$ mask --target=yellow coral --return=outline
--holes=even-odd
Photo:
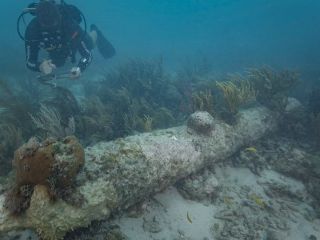
[[[213,114],[213,97],[211,91],[207,89],[208,90],[198,92],[193,94],[192,97],[192,108],[194,112],[197,111],[206,111],[212,114]]]
[[[217,87],[222,91],[224,99],[230,112],[234,114],[236,114],[237,113],[240,106],[252,100],[256,100],[255,99],[257,95],[257,92],[252,85],[248,80],[244,79],[239,75],[234,75],[230,81],[218,82],[216,82]]]

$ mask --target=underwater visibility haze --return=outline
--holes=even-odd
[[[123,0],[88,1],[83,0],[43,1],[37,6],[26,0],[12,1],[4,0],[0,2],[2,29],[0,37],[0,239],[57,240],[61,239],[196,240],[320,240],[320,18],[320,2],[316,0]],[[32,8],[22,15],[28,6]]]

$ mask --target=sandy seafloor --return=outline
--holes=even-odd
[[[130,240],[178,240],[182,239],[199,240],[255,239],[260,240],[313,240],[320,239],[319,201],[309,192],[316,191],[318,185],[311,181],[306,181],[308,173],[319,178],[319,169],[315,170],[309,159],[315,159],[319,162],[319,157],[314,155],[314,150],[319,148],[303,141],[277,136],[260,140],[251,152],[243,149],[226,161],[211,168],[206,169],[197,175],[193,175],[127,212],[113,221]],[[309,167],[313,169],[311,174]],[[314,165],[319,167],[319,163]],[[301,181],[298,176],[302,176]]]
[[[124,216],[115,221],[120,227],[121,231],[133,240],[147,240],[152,239],[156,240],[171,239],[192,239],[196,240],[215,239],[214,235],[220,231],[213,226],[218,226],[222,227],[225,221],[222,217],[217,217],[222,211],[237,211],[242,206],[234,206],[226,207],[224,203],[213,204],[184,199],[179,193],[175,187],[171,187],[164,192],[157,195],[151,200],[146,202],[144,206],[144,213],[140,216],[136,218]],[[232,201],[237,202],[241,202],[246,200],[241,197],[241,189],[248,187],[252,192],[263,195],[263,184],[267,182],[275,182],[286,185],[296,191],[305,191],[303,184],[295,180],[283,176],[271,170],[267,170],[262,173],[261,177],[255,175],[247,168],[237,168],[227,167],[217,169],[217,178],[220,184],[226,187],[230,188],[230,192],[225,194],[234,196]],[[279,223],[286,222],[285,226],[274,229],[278,237],[272,239],[288,239],[297,240],[308,239],[312,235],[320,240],[320,219],[316,219],[312,220],[308,219],[308,215],[312,208],[306,204],[280,199],[271,199],[266,197],[263,201],[284,201],[284,205],[288,201],[288,205],[293,205],[292,209],[286,211],[289,216],[277,219]],[[271,239],[268,232],[260,231],[261,237],[258,237],[258,231],[255,239]],[[258,208],[257,210],[251,213],[263,216],[263,212],[268,210]]]

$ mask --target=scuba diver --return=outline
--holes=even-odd
[[[111,43],[107,40],[95,25],[91,25],[89,34],[86,31],[86,23],[82,13],[76,6],[67,4],[63,1],[59,4],[51,0],[42,0],[38,3],[34,3],[30,4],[28,9],[31,14],[35,16],[27,26],[24,37],[23,37],[19,30],[19,22],[24,13],[21,14],[18,20],[18,32],[21,38],[25,41],[26,59],[26,65],[30,70],[42,73],[42,75],[51,75],[55,69],[64,65],[68,58],[74,65],[76,62],[76,53],[79,52],[81,56],[76,66],[72,67],[67,76],[71,79],[76,79],[80,77],[82,72],[88,67],[92,60],[92,55],[91,50],[96,46],[103,57],[107,59],[115,55],[115,50]],[[39,61],[39,55],[40,49],[44,49],[49,54],[49,59]],[[85,23],[85,30],[80,26],[82,19]]]

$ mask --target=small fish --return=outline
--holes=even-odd
[[[188,222],[192,224],[192,220],[189,214],[189,212],[187,212],[187,218]]]
[[[250,199],[255,202],[255,204],[262,208],[265,208],[266,207],[266,203],[262,198],[255,194],[251,194],[249,197],[249,199]]]
[[[178,140],[176,136],[174,134],[171,138],[172,140],[177,141]]]
[[[254,147],[248,147],[244,149],[245,151],[255,153],[257,152],[257,149]]]

